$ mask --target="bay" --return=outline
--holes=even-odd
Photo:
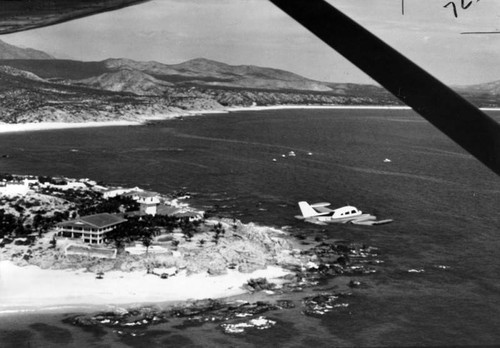
[[[355,346],[491,345],[500,343],[500,244],[499,229],[500,181],[495,175],[412,111],[400,110],[296,110],[242,112],[160,121],[141,126],[57,130],[0,135],[0,153],[10,156],[0,158],[0,171],[9,173],[92,178],[112,185],[137,186],[165,193],[183,188],[193,194],[190,203],[198,207],[214,210],[216,215],[236,217],[246,222],[289,227],[292,234],[350,240],[378,247],[383,261],[376,274],[362,278],[367,287],[354,290],[349,310],[312,318],[301,315],[299,310],[279,313],[277,326],[267,332],[235,338],[202,327],[186,329],[180,336],[189,337],[185,345],[210,342],[214,345]],[[296,220],[298,200],[331,202],[334,207],[349,203],[368,213],[396,220],[392,224],[377,226],[332,225],[316,226]],[[29,315],[18,321],[2,321],[0,329],[27,330],[38,336]],[[65,344],[80,346],[82,333],[74,333],[80,339]],[[424,269],[423,273],[410,273],[409,269]],[[492,112],[498,122],[500,113]]]

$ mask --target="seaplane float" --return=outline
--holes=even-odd
[[[326,208],[331,204],[327,202],[310,204],[305,201],[298,202],[302,215],[294,216],[298,219],[311,223],[322,225],[326,225],[329,223],[350,223],[360,225],[377,225],[389,223],[393,221],[392,219],[379,220],[374,216],[370,214],[362,213],[362,211],[353,206],[345,206],[335,209]]]

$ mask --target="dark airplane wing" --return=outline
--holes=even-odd
[[[147,0],[46,0],[0,0],[0,34],[6,34],[56,24],[78,18],[92,15],[98,13],[113,10],[132,5],[149,1]]]

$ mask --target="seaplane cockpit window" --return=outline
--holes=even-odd
[[[353,214],[357,212],[354,210],[351,211],[352,215]]]

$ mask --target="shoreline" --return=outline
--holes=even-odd
[[[107,308],[115,306],[134,305],[152,303],[172,303],[211,298],[217,299],[246,294],[248,291],[241,287],[250,279],[263,277],[277,283],[284,282],[279,278],[291,273],[278,266],[272,266],[249,273],[242,273],[232,270],[223,275],[211,276],[207,273],[187,275],[183,272],[175,276],[166,279],[141,271],[126,272],[116,271],[110,271],[105,274],[103,279],[97,279],[94,273],[81,270],[60,270],[42,269],[34,265],[22,267],[14,265],[10,260],[0,261],[0,291],[2,298],[0,305],[0,316],[37,312],[67,311],[68,308],[75,309],[86,309]],[[33,287],[34,282],[37,286]]]
[[[179,117],[197,116],[204,114],[211,114],[228,113],[224,110],[198,110],[194,111],[189,111],[184,113],[174,112],[168,114],[153,116],[148,116],[138,117],[137,120],[114,120],[100,121],[78,122],[49,122],[27,123],[7,124],[9,123],[0,123],[0,134],[50,130],[69,129],[86,128],[103,127],[126,126],[138,126],[143,125],[150,121],[158,121],[171,119]]]
[[[118,120],[79,122],[49,122],[9,124],[0,122],[0,134],[52,130],[86,128],[117,126],[134,126],[143,125],[150,121],[159,121],[172,119],[180,117],[184,117],[214,114],[225,114],[233,112],[259,111],[274,110],[307,109],[321,109],[344,110],[352,109],[356,110],[412,110],[407,106],[348,105],[276,105],[274,106],[228,107],[216,110],[193,110],[182,112],[174,112],[166,114],[161,114],[153,116],[143,116],[139,117],[135,120]],[[500,111],[500,108],[478,108],[483,111]]]
[[[231,226],[224,220],[205,220],[204,228],[199,231],[200,235],[184,243],[176,243],[179,248],[178,255],[152,257],[157,273],[150,273],[142,261],[134,257],[121,260],[118,264],[95,260],[89,263],[81,260],[67,262],[60,258],[68,243],[58,242],[59,247],[53,246],[53,252],[48,252],[51,235],[47,235],[30,244],[17,244],[12,240],[2,245],[3,250],[0,254],[0,316],[39,312],[65,312],[72,310],[89,311],[118,306],[130,306],[157,303],[168,305],[206,299],[220,299],[248,294],[248,288],[244,287],[250,279],[264,278],[275,284],[283,284],[287,282],[283,277],[294,273],[282,266],[290,255],[288,248],[283,254],[280,249],[284,244],[277,243],[269,234],[281,234],[286,232],[272,228],[261,228],[252,224],[245,225],[232,221],[234,232],[229,232]],[[217,223],[228,231],[221,246],[224,252],[207,243],[206,247],[222,256],[218,259],[212,259],[202,252],[198,252],[197,242],[201,239],[208,240],[213,230],[209,228]],[[249,233],[265,245],[273,244],[272,252],[258,244],[254,248],[252,243],[241,245]],[[235,253],[242,248],[254,252],[253,257],[244,258],[243,263]],[[199,256],[211,267],[206,267],[194,260]],[[242,263],[247,266],[240,272],[236,270]],[[87,190],[92,190],[96,183],[87,185]],[[168,278],[161,278],[162,271],[169,274]],[[98,276],[99,271],[105,271],[104,277]],[[77,179],[63,178],[70,183]],[[228,267],[228,262],[233,262],[234,267]],[[124,263],[128,263],[131,267],[122,267]],[[32,258],[37,262],[26,262]],[[266,258],[259,258],[262,252]],[[90,179],[80,179],[88,183]],[[4,243],[4,238],[0,238],[0,243]],[[237,238],[232,235],[238,231]]]
[[[411,108],[407,106],[377,105],[314,105],[276,105],[272,106],[262,106],[240,107],[230,107],[226,109],[228,112],[251,111],[279,110],[298,109],[349,109],[372,110],[411,110]]]

